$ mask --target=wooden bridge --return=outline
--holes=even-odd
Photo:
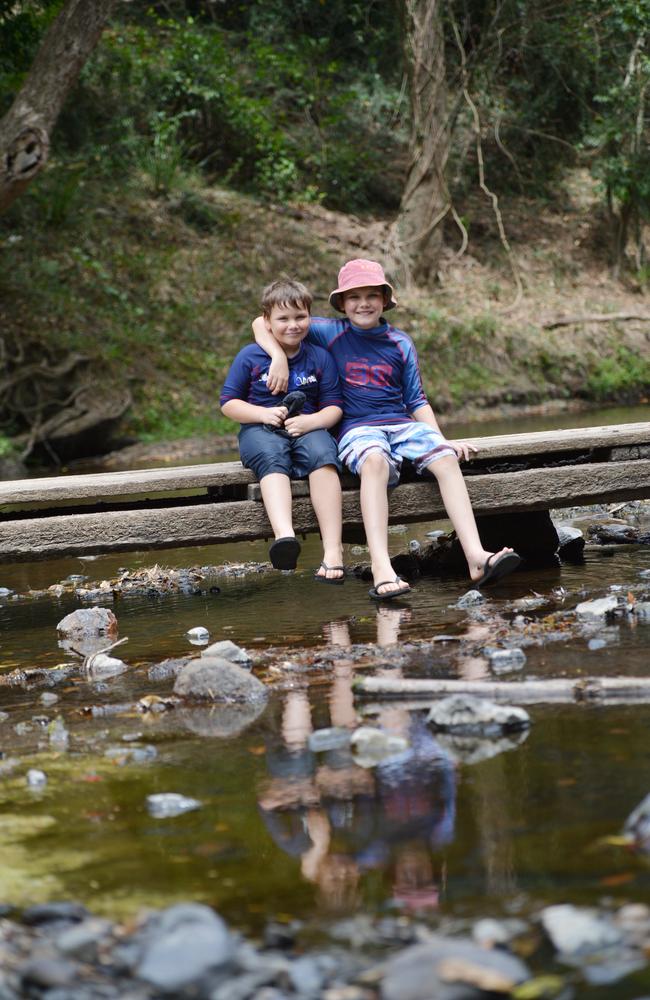
[[[254,478],[238,461],[192,466],[0,482],[0,562],[17,562],[61,556],[202,545],[270,537],[271,532]],[[467,439],[479,449],[477,456],[462,467],[476,515],[494,515],[650,497],[650,422]],[[431,521],[446,515],[434,480],[403,481],[391,494],[390,523]],[[298,534],[318,530],[304,483],[294,483],[294,527]],[[359,504],[358,479],[343,477],[343,517],[347,530],[362,528]]]

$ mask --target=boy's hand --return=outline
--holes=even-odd
[[[266,408],[267,407],[262,408],[264,412],[262,418],[261,422],[274,428],[278,428],[283,426],[288,413],[287,407],[281,406],[276,406],[278,407]]]
[[[475,453],[479,450],[475,446],[468,443],[468,442],[448,440],[447,439],[446,444],[453,448],[458,459],[467,461],[471,457],[470,452]]]
[[[288,386],[288,364],[285,354],[284,356],[272,359],[268,374],[267,387],[274,396],[281,393],[286,393]]]
[[[300,414],[293,417],[290,417],[285,421],[284,428],[292,437],[298,437],[314,428],[311,427],[312,419],[309,415]]]

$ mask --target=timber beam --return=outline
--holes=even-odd
[[[0,562],[17,562],[61,556],[192,546],[268,538],[272,532],[251,473],[235,462],[188,467],[41,479],[0,483]],[[470,462],[465,480],[476,515],[506,514],[577,505],[638,499],[650,496],[650,422],[602,428],[586,428],[476,439],[480,462],[489,461],[490,472]],[[435,480],[402,483],[390,493],[390,523],[429,522],[446,516]],[[300,494],[302,484],[295,484],[294,528],[301,535],[318,530],[309,498]],[[344,477],[343,518],[346,528],[362,527],[356,480]],[[521,467],[521,458],[536,455],[533,467]],[[506,471],[490,471],[502,461]],[[517,471],[511,471],[513,457],[517,456]]]

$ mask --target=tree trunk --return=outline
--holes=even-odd
[[[24,190],[46,163],[50,144],[50,134],[69,91],[76,81],[83,66],[99,39],[103,28],[117,0],[69,0],[48,30],[25,81],[12,106],[0,122],[0,211],[5,210]]]
[[[411,113],[410,165],[395,227],[397,255],[405,269],[407,280],[425,283],[436,275],[442,243],[442,228],[440,224],[451,205],[445,178],[445,172],[449,151],[449,136],[442,8],[443,0],[403,0],[405,58],[409,81]]]

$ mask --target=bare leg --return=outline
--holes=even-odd
[[[436,478],[444,504],[467,561],[471,579],[475,581],[481,578],[486,560],[492,553],[484,549],[482,545],[465,483],[457,459],[450,456],[433,461],[427,468]],[[514,551],[510,548],[505,547],[496,554],[499,555]]]
[[[276,539],[295,535],[292,523],[292,502],[290,481],[289,477],[282,473],[271,473],[261,479],[260,486],[264,505]]]
[[[392,567],[388,550],[388,506],[387,487],[389,475],[389,466],[383,455],[378,452],[373,452],[367,456],[361,467],[360,474],[361,483],[360,490],[360,500],[363,522],[370,554],[374,585],[395,580],[396,574]],[[386,594],[404,587],[404,580],[387,584],[381,588],[381,593]]]
[[[317,573],[329,579],[339,579],[343,577],[343,571],[335,568],[343,566],[342,540],[342,505],[340,479],[334,466],[328,465],[315,470],[309,476],[309,482],[311,501],[318,522],[323,543],[323,563],[331,568]]]

